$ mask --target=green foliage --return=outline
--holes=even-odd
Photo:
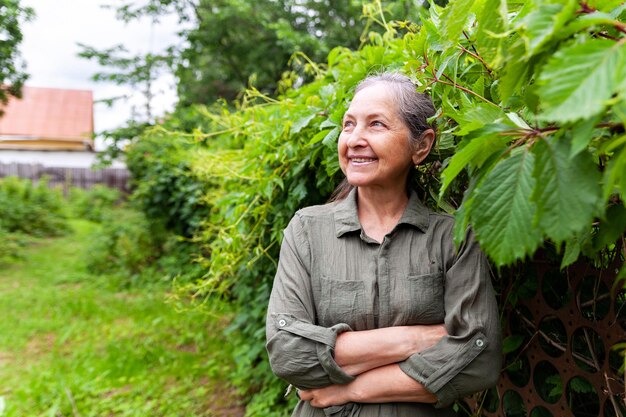
[[[542,99],[543,109],[541,116],[544,120],[561,122],[565,123],[582,119],[588,119],[604,111],[609,99],[619,91],[620,85],[626,77],[626,67],[624,61],[626,52],[622,46],[614,41],[606,39],[591,39],[585,42],[564,47],[552,56],[545,66],[539,78],[540,87],[538,93]]]
[[[88,190],[77,188],[71,189],[69,197],[70,206],[73,217],[80,218],[97,222],[101,222],[108,211],[112,209],[121,199],[121,193],[116,189],[100,185],[96,185]]]
[[[484,242],[483,248],[494,256],[507,261],[511,261],[535,250],[542,243],[542,237],[540,231],[533,227],[535,209],[527,198],[530,192],[535,187],[535,180],[532,176],[535,160],[533,154],[524,149],[516,149],[509,158],[502,160],[490,171],[477,189],[472,200],[471,210],[476,213],[473,225],[481,234],[477,237]]]
[[[0,228],[10,232],[19,232],[30,235],[41,236],[53,236],[62,234],[67,231],[66,214],[66,205],[60,190],[49,188],[45,179],[39,180],[36,185],[32,181],[13,177],[0,178]]]
[[[133,198],[150,220],[162,223],[170,230],[177,234],[188,237],[194,234],[203,220],[208,216],[209,202],[204,196],[212,184],[201,181],[191,168],[191,153],[196,141],[185,133],[171,135],[162,127],[147,131],[142,140],[130,147],[127,156],[127,164],[132,175]]]
[[[201,275],[200,267],[195,261],[197,247],[187,240],[165,230],[162,223],[148,220],[142,212],[126,207],[105,211],[99,220],[102,225],[90,238],[86,257],[87,270],[96,276],[104,276],[109,286],[116,288],[144,287],[158,285],[171,285],[173,280],[183,283],[191,281]]]
[[[156,21],[164,15],[172,13],[192,28],[181,31],[179,45],[169,47],[163,55],[171,57],[171,66],[178,80],[177,87],[181,107],[196,103],[211,104],[218,99],[234,100],[251,84],[264,94],[272,94],[285,85],[301,84],[303,79],[312,80],[312,63],[322,61],[335,46],[356,48],[363,43],[369,31],[381,31],[370,19],[360,19],[364,9],[368,13],[377,8],[384,9],[385,15],[381,21],[392,19],[405,22],[418,19],[417,12],[422,4],[422,0],[389,0],[369,4],[354,0],[335,2],[328,0],[290,0],[278,2],[271,0],[246,1],[221,0],[217,1],[195,0],[150,0],[139,4],[129,2],[115,7],[118,17],[126,22],[144,17]],[[108,57],[113,50],[103,51]]]
[[[2,115],[2,105],[6,104],[10,96],[20,97],[23,84],[28,77],[18,49],[22,41],[23,37],[20,26],[23,22],[31,19],[33,15],[32,7],[22,7],[20,0],[0,0],[0,32],[2,36],[0,43],[0,118]]]
[[[23,247],[25,246],[26,242],[25,236],[19,233],[10,233],[0,227],[0,266],[8,265],[18,260],[23,258]]]
[[[164,231],[160,230],[147,220],[141,212],[127,209],[119,209],[112,212],[108,212],[102,220],[103,228],[93,235],[89,245],[87,266],[89,271],[94,274],[100,274],[118,272],[122,272],[126,275],[132,276],[139,273],[147,266],[156,260],[161,253],[161,248],[165,235]]]
[[[520,335],[511,335],[503,339],[503,353],[509,353],[514,351],[518,349],[524,341],[524,337]]]

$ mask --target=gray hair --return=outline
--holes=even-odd
[[[386,72],[369,76],[361,81],[357,86],[355,90],[355,94],[366,88],[379,83],[384,83],[389,85],[395,98],[401,118],[409,129],[411,133],[410,142],[414,150],[419,145],[419,141],[423,132],[429,129],[435,130],[435,124],[427,122],[429,118],[435,115],[435,108],[429,96],[425,94],[417,92],[416,87],[409,77],[398,72]]]
[[[357,86],[355,90],[355,95],[362,90],[379,83],[384,83],[389,85],[394,96],[394,100],[397,104],[400,115],[403,121],[410,130],[409,144],[413,150],[418,149],[422,136],[423,132],[429,129],[437,130],[434,122],[429,123],[428,119],[435,115],[436,112],[432,101],[428,95],[417,92],[416,87],[412,80],[405,75],[398,72],[385,72],[379,74],[371,75],[361,81]],[[348,194],[354,187],[348,183],[346,178],[345,178],[333,192],[329,201],[337,201],[345,199]]]

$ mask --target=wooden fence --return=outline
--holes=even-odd
[[[105,168],[96,170],[88,168],[47,167],[40,164],[8,163],[9,164],[0,163],[0,177],[13,176],[30,179],[36,181],[43,177],[47,177],[50,186],[59,186],[63,188],[64,192],[68,191],[69,187],[77,187],[85,189],[91,188],[97,184],[104,185],[112,188],[116,188],[125,193],[129,193],[129,179],[130,175],[128,170],[124,168]]]

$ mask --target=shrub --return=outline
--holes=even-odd
[[[13,177],[0,178],[0,226],[9,232],[19,232],[30,235],[39,236],[52,236],[64,234],[68,229],[66,212],[67,208],[60,190],[49,188],[45,178],[40,180],[36,183],[30,180]]]
[[[26,242],[25,236],[19,233],[11,233],[0,227],[0,266],[9,264],[17,260],[22,259],[22,248],[25,246]]]
[[[93,188],[86,190],[78,188],[72,188],[70,192],[69,197],[71,212],[73,216],[97,222],[101,222],[106,212],[114,207],[122,198],[120,191],[112,188],[101,185],[95,185]]]
[[[98,274],[124,271],[131,275],[139,273],[142,269],[159,257],[162,231],[154,229],[153,225],[145,217],[141,212],[129,209],[119,209],[112,212],[107,212],[102,221],[102,226],[94,233],[88,253],[87,267],[90,271]]]
[[[186,239],[175,235],[165,230],[162,223],[151,221],[140,211],[129,208],[117,208],[104,213],[101,225],[93,235],[90,246],[87,251],[87,269],[94,274],[108,276],[114,286],[125,287],[135,287],[166,283],[171,284],[175,278],[181,282],[188,282],[202,275],[197,263],[193,262],[194,252],[198,248]],[[162,277],[155,281],[155,277]]]

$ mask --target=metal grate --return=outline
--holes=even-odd
[[[612,288],[620,263],[606,269],[599,270],[587,263],[579,262],[562,271],[555,262],[538,261],[528,264],[521,273],[521,278],[510,284],[505,294],[521,294],[520,299],[504,304],[505,335],[516,349],[506,355],[505,366],[497,387],[468,401],[474,415],[506,417],[559,417],[563,416],[586,417],[626,417],[626,406],[624,376],[619,376],[619,368],[624,365],[623,353],[626,348],[626,333],[626,292],[622,287]]]

